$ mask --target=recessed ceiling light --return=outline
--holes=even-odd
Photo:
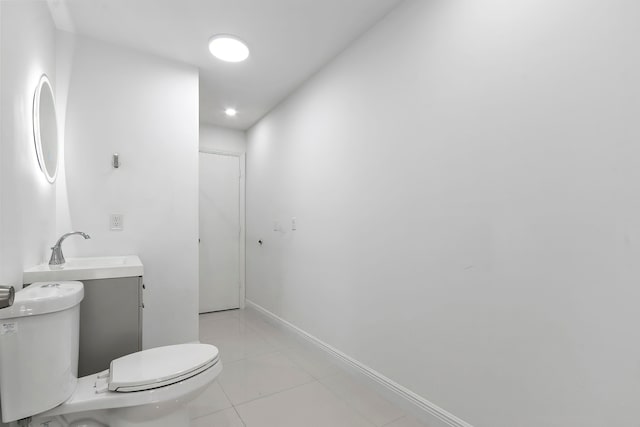
[[[230,117],[233,117],[237,115],[237,110],[233,108],[226,108],[225,110],[225,114]]]
[[[240,62],[246,60],[249,55],[249,50],[246,44],[235,36],[227,35],[216,35],[211,38],[209,42],[209,49],[212,55],[221,60],[228,62]]]

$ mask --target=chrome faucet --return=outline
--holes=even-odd
[[[83,232],[70,232],[72,233],[67,233],[61,236],[52,248],[52,253],[51,257],[49,261],[49,265],[60,265],[65,263],[65,259],[61,247],[62,242],[68,237],[72,235],[80,235],[86,239],[90,239],[89,235]]]

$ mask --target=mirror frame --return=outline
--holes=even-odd
[[[55,99],[52,87],[46,74],[43,74],[40,78],[34,94],[33,109],[33,113],[32,117],[33,123],[33,131],[35,148],[38,162],[40,168],[49,183],[53,184],[55,182],[57,175],[59,163],[59,155],[60,151],[59,144],[58,135],[56,135],[57,143],[56,150],[58,150],[58,154],[56,157],[56,162],[55,169],[52,174],[50,174],[45,163],[42,147],[42,142],[40,132],[40,101],[43,88],[49,91],[54,105],[54,115],[56,123],[56,133],[58,128],[57,119],[57,113],[55,110]]]

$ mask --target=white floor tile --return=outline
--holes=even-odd
[[[328,376],[335,375],[343,372],[337,363],[328,356],[322,350],[305,345],[298,346],[292,347],[283,350],[283,353],[310,374],[317,379],[324,378]]]
[[[219,349],[221,359],[225,364],[250,357],[262,355],[274,352],[278,350],[257,334],[253,333],[247,333],[240,337],[227,338],[223,339],[215,339],[205,341],[214,345]]]
[[[200,320],[200,342],[216,345],[220,352],[221,359],[224,364],[246,358],[276,351],[276,347],[269,343],[256,331],[248,327],[243,321],[236,317]]]
[[[193,427],[240,427],[245,425],[251,427],[427,427],[429,426],[409,417],[375,391],[345,373],[338,363],[319,349],[305,342],[288,330],[271,323],[260,313],[252,309],[247,309],[200,315],[200,341],[218,346],[225,367],[218,380],[189,406]]]
[[[383,426],[402,417],[405,413],[377,393],[363,384],[355,380],[346,374],[340,374],[321,379],[320,381],[332,391],[346,402],[350,406],[377,426]]]
[[[281,353],[275,353],[264,356],[253,357],[226,364],[218,380],[224,391],[234,405],[249,401],[267,395],[310,382],[315,379]]]
[[[191,421],[191,427],[244,427],[244,424],[236,412],[233,408],[229,408]]]
[[[293,333],[283,328],[281,328],[265,321],[247,321],[247,325],[261,334],[265,340],[278,349],[285,349],[291,347],[298,346],[301,344],[301,340]]]
[[[236,315],[228,315],[222,316],[215,313],[200,315],[199,321],[200,333],[211,337],[216,336],[222,336],[220,337],[234,336],[241,334],[247,329],[245,322]]]
[[[212,384],[199,396],[189,404],[189,414],[191,419],[197,418],[231,407],[231,403],[220,386],[217,381]]]
[[[266,397],[241,405],[236,408],[242,419],[247,427],[371,427],[370,423],[346,405],[319,383],[315,382]]]
[[[238,317],[242,319],[248,323],[252,321],[263,321],[265,320],[265,316],[256,310],[250,307],[240,310],[238,310]]]
[[[430,427],[429,424],[424,423],[413,418],[407,416],[402,418],[387,425],[384,427]]]

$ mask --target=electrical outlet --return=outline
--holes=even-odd
[[[114,231],[122,231],[123,229],[123,215],[121,214],[111,214],[110,217],[110,229]]]

